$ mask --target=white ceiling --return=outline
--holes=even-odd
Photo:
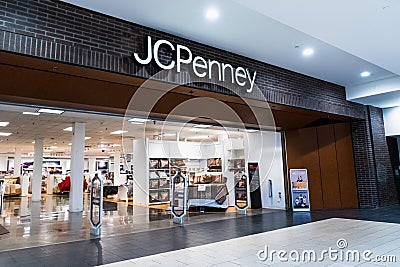
[[[397,55],[400,44],[400,36],[397,29],[400,24],[400,0],[343,0],[331,1],[305,0],[301,1],[283,0],[224,0],[216,1],[206,0],[202,1],[188,0],[149,0],[145,1],[133,0],[65,0],[71,3],[113,16],[213,46],[301,73],[348,87],[396,76],[400,74],[400,66]],[[216,21],[208,21],[205,17],[205,10],[211,6],[217,8],[220,14]],[[314,55],[308,58],[302,57],[302,49],[311,46],[315,51]],[[368,71],[372,73],[368,78],[359,77],[362,71]],[[380,102],[375,100],[374,105],[380,106]]]
[[[202,142],[206,141],[211,142],[217,140],[219,134],[227,134],[231,137],[238,137],[244,134],[237,129],[229,128],[223,128],[214,126],[204,129],[194,128],[195,124],[166,121],[159,121],[151,120],[142,125],[132,124],[127,121],[132,117],[113,116],[100,114],[66,111],[62,115],[46,114],[42,113],[38,116],[29,115],[25,115],[21,112],[34,112],[38,110],[38,107],[16,106],[0,104],[0,122],[9,122],[9,125],[0,128],[0,132],[7,132],[13,134],[7,137],[0,137],[0,155],[14,154],[16,148],[21,149],[25,156],[34,151],[34,145],[32,142],[37,138],[44,138],[44,150],[45,156],[52,156],[61,157],[70,155],[72,136],[72,132],[62,130],[72,126],[74,122],[85,122],[85,137],[92,137],[85,141],[85,156],[108,156],[117,151],[124,153],[132,153],[133,144],[132,140],[145,137],[152,139],[176,140],[176,133],[179,133],[180,140],[184,140]],[[117,130],[123,130],[128,132],[123,134],[115,135],[109,134]]]

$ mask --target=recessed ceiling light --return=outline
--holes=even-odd
[[[256,129],[245,129],[246,132],[250,133],[254,133],[260,131]]]
[[[72,143],[67,144],[70,146],[72,146]]]
[[[203,124],[200,124],[196,125],[193,127],[198,128],[208,128],[212,126],[213,125]]]
[[[73,127],[66,127],[68,128],[64,128],[63,131],[72,131],[73,129]]]
[[[91,139],[91,137],[85,137],[85,140],[87,140]]]
[[[41,114],[37,112],[36,112],[23,112],[24,115],[32,115],[37,116]]]
[[[138,125],[142,125],[145,123],[141,122],[131,122],[131,124]]]
[[[0,136],[9,136],[13,133],[2,132],[0,132]]]
[[[35,144],[35,141],[32,141],[32,144]]]
[[[118,131],[114,131],[109,134],[111,134],[116,135],[125,133],[128,131],[120,130],[116,130]]]
[[[207,19],[211,21],[216,21],[214,20],[218,19],[219,15],[219,11],[215,8],[213,7],[211,7],[206,10],[206,14],[205,14]]]
[[[314,50],[310,48],[307,48],[303,50],[303,55],[306,56],[311,56],[314,52]]]
[[[0,126],[3,127],[7,126],[9,123],[10,122],[0,122]]]
[[[367,71],[365,71],[360,74],[362,78],[363,77],[367,77],[371,75],[371,73]]]
[[[129,120],[129,122],[136,123],[144,123],[150,121],[149,119],[143,118],[133,118]]]
[[[162,133],[161,135],[165,137],[174,136],[176,136],[176,133]]]
[[[208,139],[211,137],[207,135],[196,135],[194,136],[189,137],[186,139]]]
[[[37,112],[41,113],[54,114],[60,115],[61,114],[65,112],[62,110],[46,109],[40,109]]]

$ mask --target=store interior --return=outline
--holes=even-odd
[[[1,179],[5,180],[4,193],[4,207],[2,215],[2,225],[16,233],[28,235],[34,233],[33,229],[27,230],[26,224],[30,224],[36,212],[42,222],[69,222],[73,216],[68,210],[71,162],[72,129],[74,122],[82,122],[86,124],[84,158],[84,212],[80,215],[79,232],[88,224],[87,214],[90,183],[96,173],[104,180],[104,213],[109,226],[125,226],[139,222],[147,224],[160,220],[170,220],[171,180],[179,172],[188,178],[188,217],[204,215],[222,219],[236,214],[234,189],[237,179],[248,174],[248,162],[265,162],[259,165],[259,174],[257,203],[243,197],[242,202],[248,201],[248,205],[256,214],[260,208],[286,209],[281,133],[273,131],[264,131],[191,121],[181,121],[105,114],[31,106],[11,105],[1,104],[0,109],[1,114],[0,131],[0,163]],[[34,144],[38,138],[43,140],[43,160],[40,208],[36,207],[37,203],[31,201],[32,191],[32,177],[34,169]],[[52,232],[52,228],[41,226],[39,229]],[[63,226],[59,226],[59,232],[64,232]],[[236,196],[240,202],[242,196]]]

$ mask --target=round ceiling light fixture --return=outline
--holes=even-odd
[[[206,10],[206,14],[205,14],[207,19],[211,21],[215,21],[219,17],[219,13],[217,9],[213,7],[211,7]]]
[[[363,77],[367,77],[371,75],[371,73],[367,71],[365,71],[361,73],[360,76]]]
[[[314,50],[310,48],[307,48],[303,50],[303,55],[305,56],[309,56],[313,55],[314,51]]]

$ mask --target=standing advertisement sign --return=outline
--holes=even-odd
[[[292,202],[293,211],[310,211],[309,191],[308,186],[308,178],[307,169],[290,169],[290,180],[291,184]]]

